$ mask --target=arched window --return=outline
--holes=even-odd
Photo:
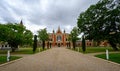
[[[59,34],[57,37],[57,41],[61,41],[61,36]]]

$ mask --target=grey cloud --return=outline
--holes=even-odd
[[[3,0],[1,0],[0,5],[0,17],[6,22],[14,22],[15,20],[14,19],[9,12],[9,8],[10,9],[12,8]]]
[[[34,25],[34,24],[39,26],[43,25],[47,28],[49,32],[53,32],[52,31],[54,28],[55,30],[60,26],[62,30],[66,29],[67,32],[70,32],[71,28],[69,29],[66,28],[66,26],[72,26],[70,27],[76,26],[77,19],[80,13],[81,12],[86,10],[91,4],[95,4],[98,0],[14,0],[14,3],[16,3],[16,6],[9,5],[9,2],[12,0],[1,0],[0,3],[0,18],[4,19],[4,21],[9,22],[16,22],[21,21],[15,18],[20,18],[24,20],[22,21],[29,21],[29,23]],[[17,17],[14,17],[11,13],[10,11],[9,13],[9,9],[11,9]],[[43,2],[47,1],[46,6],[43,6],[45,5],[41,3],[45,3]],[[23,6],[20,5],[22,4]],[[35,28],[30,28],[33,29]],[[44,7],[46,8],[43,8]]]

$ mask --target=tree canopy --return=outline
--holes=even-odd
[[[32,44],[32,39],[33,35],[31,31],[26,29],[23,25],[18,24],[14,23],[15,24],[11,23],[6,23],[8,24],[0,24],[0,33],[1,33],[0,37],[0,41],[8,42],[8,44],[12,47],[13,51],[19,46],[17,45],[25,45],[23,44],[29,45],[27,44]]]
[[[73,43],[73,47],[75,50],[76,42],[79,38],[78,39],[79,32],[77,27],[74,27],[70,33],[69,38],[72,42]]]
[[[45,41],[49,39],[49,36],[47,32],[46,28],[44,29],[38,30],[38,36],[39,40],[41,40],[43,44],[42,45],[44,46],[42,46],[44,50],[45,46]]]
[[[90,6],[86,11],[81,13],[78,19],[78,20],[77,24],[81,32],[85,32],[84,33],[87,37],[88,39],[92,39],[96,41],[108,40],[108,41],[110,44],[114,49],[114,50],[118,50],[116,46],[116,45],[120,43],[120,38],[119,40],[120,36],[120,1],[118,0],[100,0],[97,4],[93,5]]]

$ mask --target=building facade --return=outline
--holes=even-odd
[[[58,31],[54,31],[54,29],[52,33],[48,33],[49,35],[49,41],[46,41],[46,46],[49,47],[49,46],[52,47],[72,47],[72,42],[71,42],[68,40],[69,36],[69,34],[65,32],[65,30],[62,32],[59,26],[57,30]],[[85,43],[86,41],[86,46],[89,47],[93,47],[97,45],[97,42],[93,42],[92,40],[86,40]],[[101,41],[99,45],[100,46],[109,46],[109,44],[105,41]],[[80,40],[79,39],[76,43],[76,47],[81,47],[82,45],[82,41]]]
[[[66,44],[70,41],[68,41],[69,34],[65,32],[65,30],[62,32],[60,28],[59,26],[58,29],[55,33],[54,29],[52,33],[49,33],[49,42],[51,45],[51,46],[55,47],[56,46],[60,47],[63,46],[64,47],[68,45]],[[46,46],[47,44],[48,40],[47,42],[46,40]]]

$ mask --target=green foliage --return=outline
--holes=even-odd
[[[43,29],[42,29],[38,31],[38,37],[41,42],[42,40],[42,46],[44,50],[45,47],[45,41],[49,39],[49,36],[46,29],[47,28]]]
[[[48,34],[46,29],[42,29],[38,31],[38,35],[39,39],[43,41],[48,40],[49,36],[48,38]]]
[[[19,24],[14,23],[16,24],[10,23],[6,23],[8,24],[0,24],[0,34],[1,32],[0,39],[1,41],[8,42],[8,43],[12,48],[12,49],[14,52],[17,47],[18,49],[18,45],[22,45],[27,44],[25,45],[31,44],[33,35],[32,36],[32,32],[28,30],[23,26]]]
[[[26,48],[20,47],[19,50],[18,50],[15,52],[11,52],[11,54],[34,54],[32,50],[33,48],[32,47],[28,47]],[[7,52],[7,50],[0,50],[0,54],[6,54]],[[39,53],[38,52],[42,51],[43,51],[41,47],[38,47],[40,48],[40,51],[39,50],[39,49],[37,48],[35,53]]]
[[[78,36],[79,35],[78,28],[76,27],[74,27],[70,33],[69,38],[69,40],[71,40],[73,44],[73,45],[74,50],[76,46],[76,41],[79,39]]]
[[[7,62],[7,56],[0,56],[0,64]],[[20,58],[22,57],[15,56],[11,56],[10,59],[10,61],[15,60]]]
[[[81,32],[82,32],[86,35],[88,39],[94,39],[92,40],[97,41],[108,40],[108,41],[114,49],[114,50],[118,50],[116,45],[119,43],[120,43],[120,39],[117,38],[120,38],[120,1],[117,1],[117,2],[113,0],[100,0],[97,4],[93,5],[90,6],[85,12],[81,13],[78,19],[78,20],[77,24]],[[110,33],[115,33],[113,34]]]
[[[27,44],[25,45],[32,45],[32,41],[33,33],[29,30],[26,29],[24,32],[23,37],[24,35],[23,40],[24,38],[23,45]]]
[[[35,53],[37,46],[37,35],[34,35],[34,39],[33,48],[33,53]]]
[[[109,60],[117,63],[120,63],[120,53],[110,53],[109,56]],[[97,55],[94,56],[104,59],[106,59],[106,54],[101,54]]]
[[[78,28],[76,27],[74,27],[70,33],[70,35],[69,39],[72,41],[77,41],[79,39],[78,36],[79,35]]]

